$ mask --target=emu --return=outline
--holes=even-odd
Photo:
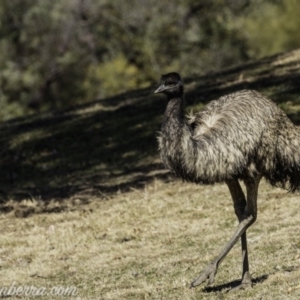
[[[168,101],[158,139],[160,156],[166,168],[185,181],[201,184],[227,183],[233,202],[235,213],[239,221],[239,225],[227,244],[216,257],[192,283],[190,287],[195,287],[206,281],[209,285],[213,283],[219,265],[238,240],[241,239],[242,257],[242,276],[241,283],[233,289],[243,289],[253,286],[249,270],[246,230],[255,222],[257,215],[257,199],[259,183],[263,177],[273,186],[285,188],[292,192],[300,189],[300,131],[288,118],[285,113],[270,100],[258,92],[251,90],[244,90],[233,93],[212,101],[196,114],[188,118],[184,118],[184,86],[179,74],[174,72],[162,76],[158,87],[154,92],[166,94]],[[246,197],[239,182],[243,181],[246,188]]]

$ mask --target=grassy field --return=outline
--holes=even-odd
[[[241,277],[241,253],[239,245],[235,246],[221,265],[214,284],[209,287],[202,286],[189,290],[189,284],[206,266],[226,243],[237,225],[229,193],[225,185],[199,186],[175,180],[160,164],[155,138],[165,105],[163,98],[152,96],[153,89],[148,88],[66,110],[4,122],[0,128],[1,155],[0,160],[0,221],[1,225],[0,246],[1,287],[20,286],[46,287],[48,292],[54,287],[76,287],[77,295],[63,297],[73,299],[275,299],[300,299],[300,287],[299,195],[268,186],[265,182],[261,183],[258,204],[258,220],[248,231],[250,258],[250,269],[254,283],[253,289],[233,293],[228,291]],[[281,106],[296,124],[300,124],[300,51],[294,51],[220,72],[193,79],[186,78],[188,109],[197,110],[210,100],[233,91],[245,88],[254,88],[269,96]],[[39,298],[48,299],[59,298],[49,295]],[[24,295],[9,299],[30,298]]]
[[[222,185],[207,187],[193,185],[174,181],[167,183],[160,180],[155,180],[142,189],[116,195],[106,200],[92,202],[76,209],[70,204],[70,210],[62,213],[43,214],[35,214],[27,218],[16,218],[12,212],[1,216],[0,256],[1,272],[1,286],[10,286],[14,281],[16,285],[41,287],[72,286],[77,287],[78,295],[71,299],[276,299],[300,299],[300,251],[299,228],[299,196],[287,194],[283,190],[271,188],[262,182],[260,191],[258,220],[248,231],[250,254],[250,269],[255,285],[250,291],[227,292],[241,276],[241,259],[240,246],[235,246],[221,265],[214,284],[209,289],[204,286],[189,290],[189,283],[214,257],[229,238],[237,224],[227,187]],[[54,299],[49,296],[42,299]]]

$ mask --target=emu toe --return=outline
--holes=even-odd
[[[247,271],[244,275],[242,280],[240,284],[234,287],[229,290],[231,293],[231,291],[242,290],[247,289],[252,287],[252,283],[250,274]]]
[[[214,263],[210,263],[212,264],[209,264],[203,273],[199,276],[192,282],[190,287],[192,288],[197,286],[201,284],[207,280],[208,280],[208,285],[212,284],[214,282],[214,278],[217,272],[217,265]]]

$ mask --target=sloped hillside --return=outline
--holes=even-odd
[[[0,163],[0,182],[1,196],[4,200],[11,199],[35,198],[46,201],[53,199],[66,199],[72,197],[105,197],[114,192],[140,186],[156,177],[168,177],[158,158],[156,139],[156,133],[160,127],[160,123],[166,102],[162,96],[153,96],[153,87],[131,92],[66,110],[17,119],[2,123],[0,129],[1,150]],[[294,122],[299,123],[300,91],[300,49],[295,51],[270,57],[241,66],[195,78],[185,78],[186,88],[187,110],[197,110],[210,100],[231,92],[243,89],[257,89],[273,99],[287,112]]]
[[[223,185],[204,186],[181,182],[165,171],[158,158],[155,136],[158,130],[166,102],[163,97],[153,95],[154,87],[121,95],[64,111],[34,116],[24,119],[12,120],[1,125],[0,210],[0,265],[1,282],[0,297],[10,297],[15,300],[15,294],[9,294],[7,289],[33,287],[33,292],[18,292],[18,297],[29,299],[37,295],[36,290],[44,291],[43,299],[53,299],[57,295],[79,299],[204,299],[210,300],[229,299],[269,300],[300,299],[299,194],[289,194],[280,188],[272,188],[263,181],[259,187],[258,219],[247,231],[251,277],[253,281],[253,289],[226,293],[238,284],[241,274],[241,253],[239,245],[235,246],[221,264],[213,285],[189,289],[190,282],[202,271],[229,239],[238,224],[227,187]],[[269,96],[283,108],[295,123],[300,123],[300,50],[298,50],[206,76],[186,80],[188,109],[198,110],[208,101],[221,95],[245,88],[256,89]]]

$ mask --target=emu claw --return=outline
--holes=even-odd
[[[242,280],[240,284],[230,289],[230,291],[242,290],[247,289],[252,287],[252,282],[251,277],[249,273],[250,272],[246,272],[244,275]]]
[[[214,278],[217,272],[217,266],[215,263],[211,263],[213,264],[208,265],[204,272],[193,281],[190,286],[192,288],[197,286],[201,284],[207,280],[208,280],[208,285],[212,284],[214,282]]]

